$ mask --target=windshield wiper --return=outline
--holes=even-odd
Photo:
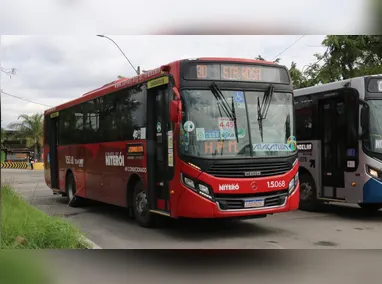
[[[232,99],[232,112],[234,123],[234,127],[235,135],[237,143],[239,143],[238,133],[237,126],[237,121],[236,112],[235,110],[233,98]]]
[[[264,142],[263,139],[263,135],[262,120],[263,120],[261,110],[260,102],[260,98],[258,96],[257,98],[257,102],[258,106],[257,109],[258,115],[258,119],[257,119],[258,121],[261,138],[261,141]]]
[[[219,103],[221,102],[222,107],[226,115],[232,120],[233,120],[233,116],[231,111],[228,109],[230,108],[229,105],[224,96],[218,87],[215,83],[212,83],[210,87],[211,90],[213,94]]]
[[[225,97],[219,88],[215,83],[212,83],[211,86],[211,90],[215,97],[218,101],[222,101],[222,105],[223,109],[228,117],[234,122],[234,127],[235,135],[237,143],[239,142],[238,140],[238,136],[237,121],[236,114],[234,106],[233,97],[232,99],[232,103],[231,110],[229,109],[229,105]]]
[[[262,103],[260,106],[260,100],[259,96],[257,99],[258,107],[258,121],[261,138],[262,142],[264,142],[263,139],[263,132],[262,121],[266,118],[272,99],[274,91],[274,89],[273,85],[270,85],[270,86],[265,93],[263,97]]]

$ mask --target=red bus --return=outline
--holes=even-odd
[[[246,59],[226,58],[200,58],[179,60],[131,78],[122,78],[68,102],[44,112],[44,151],[45,181],[54,193],[66,196],[71,206],[80,206],[84,200],[88,199],[130,208],[129,212],[141,226],[148,227],[155,225],[161,215],[176,218],[256,218],[297,209],[299,204],[299,187],[293,90],[287,67],[269,62]]]

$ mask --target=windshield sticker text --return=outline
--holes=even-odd
[[[205,150],[205,154],[214,154],[223,152],[226,153],[236,153],[238,152],[237,143],[236,141],[228,141],[228,143],[221,142],[217,141],[219,142],[205,142],[204,145]]]
[[[230,129],[234,128],[235,124],[234,126],[234,121],[228,118],[220,118],[218,119],[219,127],[219,128],[224,130],[228,128],[229,129]]]
[[[106,166],[124,166],[124,154],[123,156],[121,152],[115,152],[117,153],[111,152],[106,152],[105,154],[105,158]]]
[[[222,191],[236,191],[240,189],[240,186],[237,184],[222,184],[224,185],[219,185],[219,190]]]
[[[253,144],[253,151],[291,151],[291,149],[288,144],[272,143],[261,143],[259,144]]]

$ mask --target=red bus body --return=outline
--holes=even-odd
[[[135,139],[90,143],[71,143],[67,145],[61,145],[59,136],[62,129],[65,125],[65,118],[62,113],[68,108],[77,106],[90,100],[96,100],[113,93],[138,85],[145,84],[147,99],[150,95],[147,81],[169,75],[170,86],[166,91],[172,92],[173,88],[181,92],[182,88],[181,63],[186,60],[180,60],[131,78],[118,80],[86,94],[76,99],[46,111],[44,123],[44,159],[46,184],[56,193],[67,195],[68,174],[72,174],[75,182],[76,196],[125,207],[132,207],[134,203],[133,198],[133,188],[137,181],[141,181],[145,190],[150,187],[148,172],[158,170],[157,166],[150,165],[148,149],[156,146],[150,146],[147,137],[142,133],[151,127],[133,131]],[[171,165],[168,181],[163,198],[157,195],[150,207],[152,214],[156,213],[176,218],[182,217],[193,218],[221,218],[266,216],[270,214],[297,210],[299,203],[298,162],[296,155],[294,162],[280,174],[275,174],[259,177],[255,176],[242,178],[224,177],[217,175],[211,174],[211,170],[206,170],[195,162],[186,161],[179,153],[180,122],[170,122],[171,130],[172,148],[168,150],[168,156],[165,164]],[[253,60],[228,58],[201,58],[196,62],[222,63],[264,65],[273,66],[273,63]],[[183,176],[209,186],[212,197],[207,197],[192,189],[185,184]],[[245,200],[253,199],[255,203],[258,198],[268,198],[262,207],[244,208],[242,204]],[[282,191],[289,191],[288,186],[294,178],[294,189],[287,192],[285,196],[277,195]],[[262,168],[271,170],[281,166],[271,163]],[[80,137],[81,141],[87,141],[89,135],[85,133]],[[249,159],[252,165],[256,165],[257,157]],[[161,182],[156,177],[154,192]],[[167,147],[170,147],[170,137],[165,137]],[[239,170],[242,165],[239,160],[234,168]],[[85,112],[82,106],[83,123],[85,126]],[[208,166],[213,167],[213,158]],[[77,135],[75,130],[71,135]],[[199,161],[194,156],[193,161]],[[53,147],[57,147],[54,154]],[[192,82],[197,85],[197,80]],[[56,157],[52,161],[52,155]],[[140,133],[137,137],[136,131]],[[99,133],[97,137],[103,136]]]

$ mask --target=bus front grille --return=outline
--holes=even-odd
[[[282,162],[262,163],[256,162],[254,163],[241,165],[235,164],[215,164],[210,166],[205,172],[215,177],[230,178],[245,178],[266,177],[271,176],[282,175],[286,173],[292,169],[292,165],[287,162]]]
[[[215,199],[218,204],[220,209],[224,211],[226,210],[259,209],[269,207],[274,207],[281,206],[285,203],[288,196],[288,190],[279,190],[281,191],[265,193],[261,194],[261,193],[256,194],[240,195],[235,196],[234,194],[224,195],[226,194],[221,194],[215,195]],[[259,198],[264,198],[264,206],[255,208],[245,208],[244,205],[245,200],[256,199]]]

